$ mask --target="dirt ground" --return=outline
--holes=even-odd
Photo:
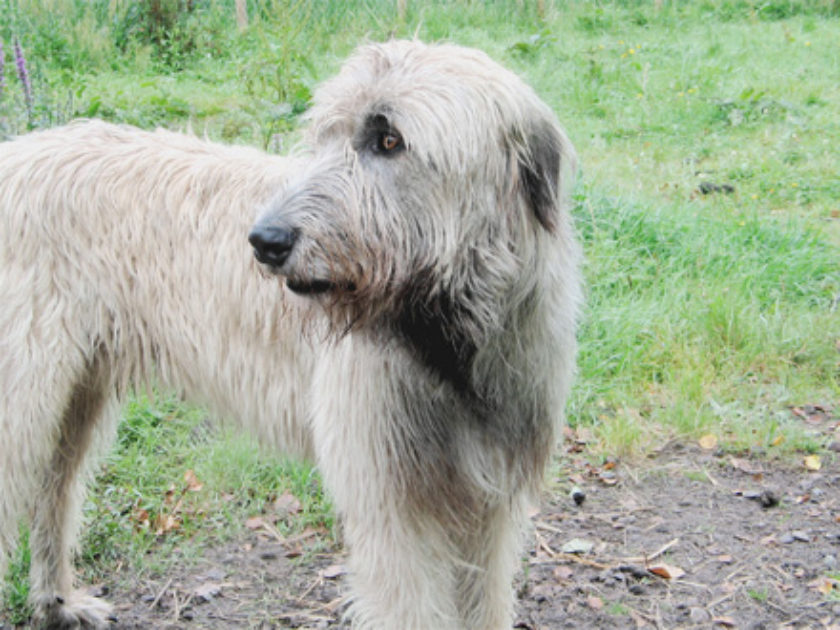
[[[545,497],[541,511],[532,515],[533,528],[523,569],[516,578],[517,602],[515,629],[530,630],[573,628],[840,628],[840,470],[836,454],[823,454],[818,471],[800,464],[781,465],[675,443],[666,446],[656,457],[634,467],[611,462],[595,467],[573,453],[566,456],[555,493]],[[115,575],[108,598],[116,604],[117,629],[342,628],[345,554],[317,532],[307,532],[293,539],[284,539],[258,523],[242,539],[208,550],[199,564],[191,563],[176,573],[141,580],[127,572]],[[576,487],[578,504],[570,494]]]

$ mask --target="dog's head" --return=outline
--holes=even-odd
[[[249,236],[259,261],[286,278],[289,290],[317,299],[360,325],[384,315],[404,318],[407,307],[417,319],[440,318],[455,320],[472,335],[503,325],[505,304],[524,298],[536,275],[540,249],[565,227],[563,204],[575,160],[573,149],[549,108],[516,76],[479,51],[450,45],[427,45],[414,41],[396,41],[359,48],[335,77],[318,89],[307,117],[302,165],[282,192],[268,204]]]

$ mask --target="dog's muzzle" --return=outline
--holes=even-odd
[[[298,230],[274,225],[257,225],[251,231],[248,238],[254,249],[255,256],[259,262],[279,269],[284,264],[292,250],[298,237]]]

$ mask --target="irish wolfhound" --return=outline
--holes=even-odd
[[[32,591],[38,614],[51,628],[104,627],[110,614],[105,603],[72,590],[71,558],[89,453],[105,449],[114,432],[120,403],[133,385],[151,381],[176,390],[317,464],[341,517],[351,560],[351,615],[359,628],[390,630],[509,629],[520,530],[553,444],[572,374],[579,285],[576,247],[564,201],[574,160],[572,149],[551,112],[523,82],[481,53],[453,46],[393,42],[362,47],[316,94],[302,149],[294,158],[272,158],[254,150],[225,147],[162,131],[151,133],[91,121],[30,135],[0,147],[0,557],[12,547],[20,516],[31,513]]]

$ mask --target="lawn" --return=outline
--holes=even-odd
[[[556,112],[579,152],[581,167],[573,208],[586,256],[587,304],[580,336],[579,375],[568,408],[569,424],[588,437],[591,456],[639,457],[670,438],[691,439],[713,435],[724,449],[782,458],[822,452],[831,436],[812,433],[796,409],[811,403],[840,414],[840,59],[840,4],[835,0],[749,0],[572,2],[550,1],[487,2],[251,0],[247,25],[237,25],[233,1],[0,0],[0,41],[3,47],[0,89],[0,138],[79,117],[95,117],[147,127],[164,126],[281,152],[289,150],[313,89],[359,42],[414,36],[478,47],[524,76]],[[301,503],[281,528],[334,530],[316,472],[260,452],[247,438],[209,425],[201,410],[186,409],[166,395],[152,399],[140,395],[127,410],[115,452],[108,456],[89,501],[80,568],[89,581],[119,562],[131,563],[140,573],[164,570],[176,548],[182,552],[234,534],[269,503],[289,492]],[[25,618],[24,551],[7,579],[4,614],[13,622]]]

